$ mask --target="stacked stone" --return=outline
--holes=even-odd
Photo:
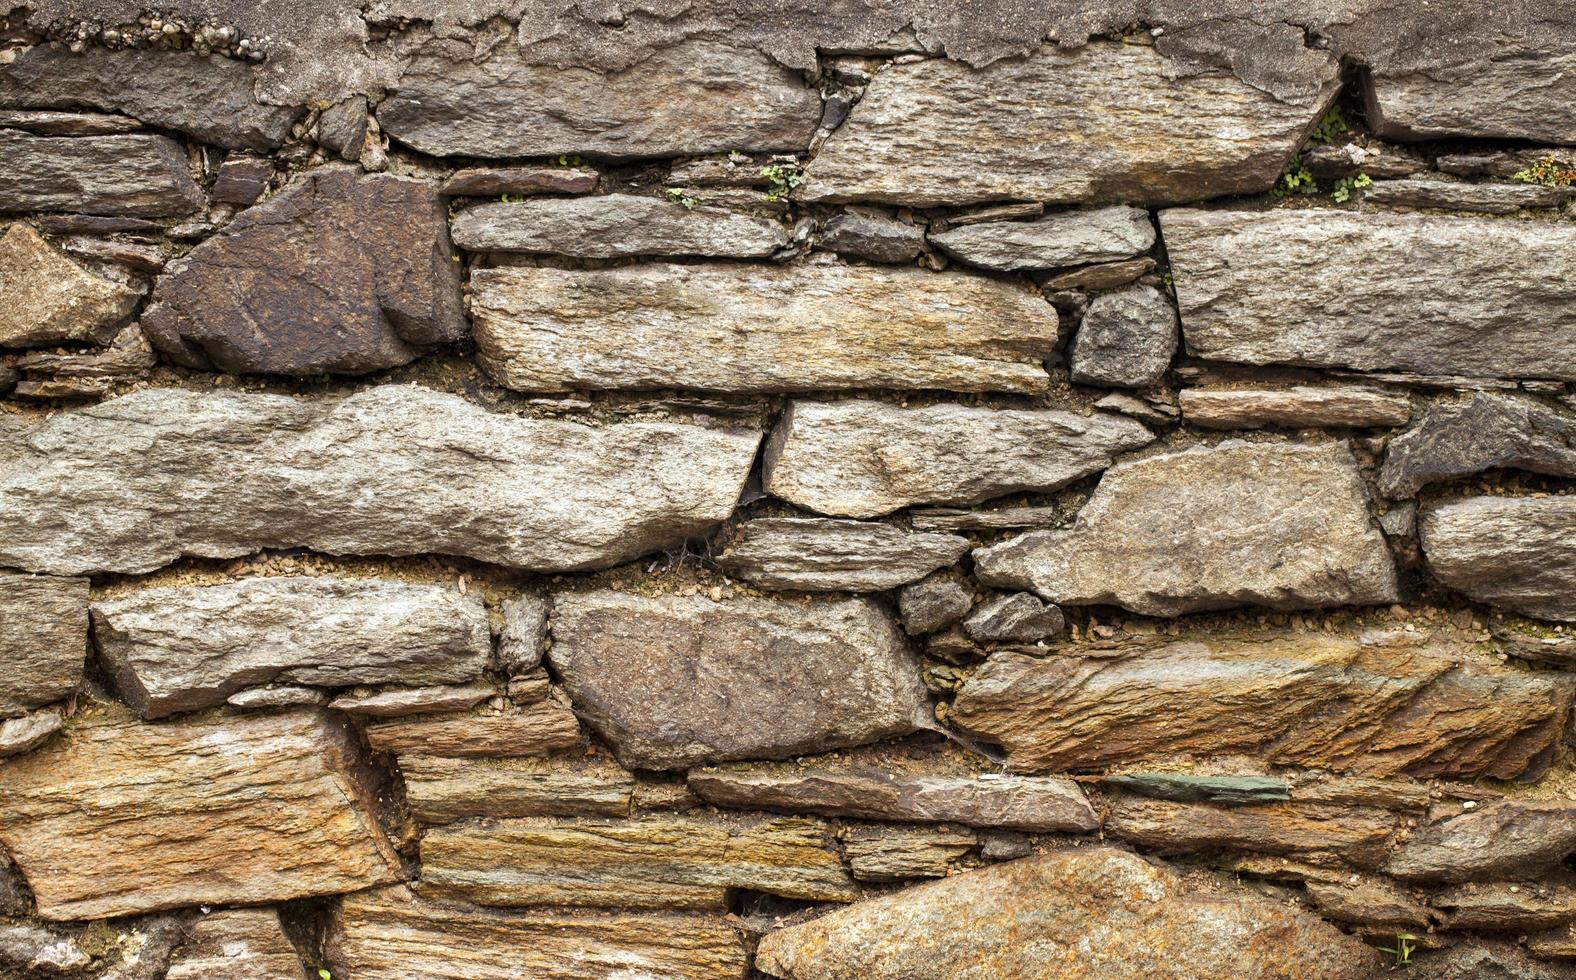
[[[1395,46],[1450,30],[1431,12],[1268,26],[1183,16],[1127,38],[1092,14],[986,37],[903,10],[761,28],[702,2],[660,29],[633,11],[510,24],[508,41],[445,19],[367,21],[352,50],[316,13],[271,35],[255,18],[124,44],[105,24],[198,24],[202,18],[106,10],[95,24],[20,19],[0,43],[0,772],[0,975],[82,978],[341,978],[1378,976],[1405,960],[1423,977],[1576,977],[1576,770],[1571,751],[1576,643],[1576,72],[1568,24],[1485,27],[1480,60]],[[1372,67],[1343,88],[1341,58]]]

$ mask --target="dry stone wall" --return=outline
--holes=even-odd
[[[110,0],[0,3],[0,977],[64,980],[547,980],[1269,977],[1576,978],[1576,32],[1557,4],[1080,2],[622,3],[196,2],[147,11]]]

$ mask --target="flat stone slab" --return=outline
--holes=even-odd
[[[1576,477],[1576,414],[1527,395],[1478,391],[1469,401],[1439,402],[1430,405],[1418,425],[1388,443],[1377,483],[1384,495],[1396,500],[1411,497],[1428,484],[1456,479],[1494,469],[1515,469],[1561,477]]]
[[[645,597],[605,591],[557,594],[551,622],[553,644],[547,658],[585,719],[611,745],[620,762],[629,768],[673,769],[735,759],[779,758],[866,743],[931,726],[929,701],[919,677],[919,665],[901,630],[876,603],[868,600],[803,601],[744,598],[715,602],[704,596]]]
[[[1354,867],[1371,868],[1383,862],[1402,819],[1391,811],[1375,807],[1292,802],[1226,807],[1197,803],[1118,795],[1110,800],[1104,827],[1107,837],[1134,843],[1148,852],[1163,855],[1212,854],[1235,851],[1328,859],[1332,855]]]
[[[443,824],[474,817],[497,818],[562,816],[587,817],[629,817],[637,782],[632,774],[605,757],[577,758],[564,753],[546,757],[480,758],[447,758],[422,754],[422,746],[412,746],[411,753],[401,753],[398,762],[412,816],[427,824]]]
[[[1355,386],[1292,386],[1284,388],[1188,388],[1178,392],[1178,404],[1185,420],[1191,424],[1210,429],[1253,429],[1272,426],[1287,428],[1350,428],[1403,426],[1411,419],[1411,398],[1406,394]]]
[[[1288,800],[1290,796],[1286,781],[1277,777],[1255,776],[1204,776],[1170,773],[1140,773],[1113,774],[1102,779],[1102,784],[1147,797],[1184,802],[1201,802],[1224,806],[1242,806]]]
[[[134,310],[139,297],[133,289],[91,273],[50,246],[30,225],[15,221],[0,238],[0,290],[7,299],[0,307],[0,347],[35,347],[67,342],[108,343]]]
[[[1008,410],[948,404],[908,407],[878,401],[848,400],[832,402],[792,401],[768,441],[764,462],[765,491],[802,507],[822,513],[852,517],[874,517],[919,503],[975,504],[1007,493],[1051,491],[1109,467],[1115,455],[1147,445],[1155,438],[1141,423],[1103,412],[1086,416],[1058,410]]]
[[[974,551],[976,576],[983,585],[1029,589],[1060,605],[1114,604],[1146,615],[1163,616],[1245,605],[1292,609],[1393,602],[1398,594],[1392,557],[1367,507],[1365,490],[1350,450],[1338,444],[1249,443],[1235,440],[1117,464],[1108,470],[1072,526],[1064,529],[1035,531]]]
[[[509,268],[476,270],[471,279],[473,327],[481,364],[501,384],[520,391],[686,388],[726,392],[782,392],[834,389],[909,388],[1037,393],[1050,385],[1044,365],[1056,346],[1059,315],[1041,296],[1023,285],[964,274],[829,263],[776,266],[735,264],[681,265],[655,263],[596,270]]]
[[[100,919],[196,905],[254,904],[351,891],[396,881],[398,861],[375,816],[376,796],[366,777],[355,737],[341,724],[318,712],[297,711],[151,725],[116,717],[74,720],[65,735],[39,750],[5,762],[0,800],[0,838],[29,882],[41,917],[52,920]]]
[[[0,675],[0,718],[19,716],[43,705],[67,698],[81,681],[87,656],[88,606],[89,587],[88,580],[0,574],[0,661],[6,668]]]
[[[579,723],[573,711],[550,699],[503,713],[450,713],[380,722],[367,725],[363,731],[369,744],[374,750],[399,754],[419,754],[447,758],[508,758],[538,756],[580,747],[583,741]]]
[[[0,524],[13,529],[0,544],[0,565],[65,574],[151,571],[185,555],[234,557],[265,548],[307,547],[334,554],[453,554],[520,568],[563,570],[610,566],[697,534],[731,514],[754,458],[759,432],[677,422],[620,422],[599,427],[490,412],[457,396],[415,387],[385,385],[339,399],[152,388],[25,426],[0,418]]]
[[[344,694],[334,698],[329,704],[332,709],[360,716],[386,718],[438,712],[461,711],[474,707],[498,693],[492,684],[483,681],[466,684],[391,688],[368,694]]]
[[[461,211],[452,222],[451,232],[455,245],[471,251],[543,253],[590,258],[679,255],[743,258],[767,257],[789,243],[782,224],[714,207],[685,205],[656,197],[627,194],[610,194],[590,197],[545,199],[484,204]]]
[[[1576,380],[1576,296],[1565,285],[1576,278],[1576,228],[1567,222],[1507,221],[1481,217],[1354,212],[1311,208],[1254,212],[1181,210],[1161,211],[1160,224],[1172,266],[1187,350],[1195,357],[1253,364],[1284,364],[1440,375]]]
[[[930,242],[949,255],[968,264],[999,271],[1040,270],[1125,259],[1148,251],[1154,245],[1155,233],[1147,210],[1119,206],[1088,210],[1066,211],[1028,222],[994,222],[974,223],[928,235]]]
[[[95,642],[123,700],[148,718],[220,704],[240,689],[273,682],[333,687],[382,683],[442,683],[478,679],[492,654],[487,613],[479,594],[462,595],[447,585],[407,583],[392,580],[290,576],[244,580],[216,586],[151,588],[93,604]]]
[[[484,196],[546,194],[572,194],[589,193],[595,189],[599,178],[598,172],[592,168],[563,166],[528,166],[524,167],[485,167],[460,169],[452,174],[439,189],[442,194],[456,196],[465,195]]]
[[[961,536],[909,531],[891,524],[812,518],[760,518],[741,523],[737,536],[717,557],[718,564],[729,576],[771,589],[867,592],[887,590],[915,581],[934,571],[957,561],[970,547],[970,542]]]
[[[1468,69],[1445,72],[1381,73],[1372,78],[1366,91],[1369,123],[1378,135],[1398,139],[1426,139],[1458,136],[1519,139],[1558,144],[1576,143],[1576,55],[1560,45],[1550,49],[1522,53],[1520,57],[1480,58]]]
[[[1569,800],[1535,798],[1497,802],[1417,829],[1398,848],[1384,870],[1390,875],[1408,881],[1464,882],[1476,879],[1537,880],[1576,850],[1576,804]]]
[[[1448,503],[1423,512],[1419,520],[1420,538],[1429,569],[1441,582],[1475,600],[1546,620],[1576,621],[1576,497],[1558,496],[1540,498],[1484,496]]]
[[[141,134],[75,137],[38,136],[14,130],[0,129],[0,212],[66,211],[90,215],[146,218],[188,215],[204,205],[204,194],[191,177],[186,153],[180,144],[164,136]]]
[[[1157,204],[1267,191],[1338,88],[1332,76],[1308,101],[1286,103],[1229,75],[1214,72],[1173,78],[1169,61],[1149,46],[1096,42],[1073,48],[1044,46],[1025,58],[1005,59],[978,69],[942,58],[888,66],[878,72],[849,116],[812,162],[798,196],[809,201],[866,200],[917,206],[954,205],[999,200]]]
[[[165,980],[300,980],[303,968],[301,957],[286,934],[277,909],[223,909],[195,919],[184,931],[184,940],[168,970]]]
[[[1519,210],[1557,208],[1576,197],[1576,188],[1547,186],[1519,183],[1481,183],[1420,179],[1379,181],[1362,191],[1362,197],[1365,202],[1382,206],[1473,211],[1495,214],[1510,214]]]

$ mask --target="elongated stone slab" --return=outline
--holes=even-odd
[[[443,41],[418,52],[377,112],[383,130],[411,147],[432,155],[504,158],[580,154],[618,159],[696,155],[721,152],[805,151],[821,117],[821,98],[800,76],[757,51],[708,40],[696,40],[664,48],[627,69],[605,73],[583,68],[528,64],[516,44],[498,44],[484,61],[473,61],[467,44],[463,53],[447,50]]]
[[[547,392],[589,388],[644,389],[677,387],[729,392],[902,388],[1035,393],[1049,387],[1043,363],[1057,344],[1057,311],[1026,286],[963,274],[835,264],[781,266],[647,264],[598,270],[508,268],[476,270],[471,281],[475,337],[482,366],[503,385],[519,390]]]
[[[370,724],[364,730],[371,748],[400,754],[412,753],[451,758],[507,758],[542,755],[579,746],[581,742],[580,726],[573,712],[554,701],[542,701],[507,713],[499,714],[442,714],[416,719],[406,719]]]
[[[833,134],[812,163],[799,196],[812,201],[869,200],[918,206],[951,205],[1010,199],[1055,202],[1165,203],[1267,191],[1337,88],[1329,78],[1313,99],[1297,104],[1283,102],[1228,75],[1213,73],[1171,78],[1167,61],[1151,47],[1095,42],[1072,49],[1048,45],[1022,59],[1006,59],[978,69],[945,58],[888,66],[875,76],[846,123]]]
[[[60,573],[151,571],[185,554],[229,558],[263,548],[307,547],[338,554],[455,554],[522,568],[565,570],[617,564],[651,549],[671,546],[730,515],[754,458],[759,433],[676,422],[625,422],[598,427],[489,412],[453,395],[407,386],[379,386],[339,399],[300,399],[272,395],[151,389],[21,427],[0,416],[0,525],[9,529],[0,545],[0,565]]]
[[[29,224],[14,222],[0,239],[0,289],[7,299],[0,309],[0,347],[33,347],[71,341],[108,343],[136,307],[138,295],[134,290],[89,272],[54,250]]]
[[[1576,622],[1576,497],[1494,497],[1484,496],[1449,503],[1424,512],[1419,521],[1420,538],[1429,569],[1444,583],[1474,599],[1543,619]]]
[[[549,661],[585,718],[612,746],[620,762],[631,768],[670,769],[743,758],[778,758],[866,743],[933,724],[917,661],[899,627],[875,603],[864,599],[820,602],[742,598],[717,603],[704,596],[643,597],[607,591],[559,594],[554,601]]]
[[[1070,528],[1032,532],[974,551],[977,578],[985,585],[1032,589],[1048,600],[1063,605],[1115,604],[1143,614],[1160,616],[1254,604],[1289,609],[1392,602],[1396,597],[1396,577],[1390,553],[1368,510],[1364,489],[1351,452],[1342,445],[1252,444],[1235,440],[1113,465]]]
[[[0,574],[0,662],[5,668],[0,674],[0,718],[20,716],[37,707],[66,698],[76,689],[82,677],[87,654],[88,604],[88,582],[84,580]]]
[[[75,720],[62,738],[0,767],[0,838],[31,885],[41,917],[48,919],[105,918],[201,904],[253,904],[350,891],[395,881],[398,861],[373,812],[377,800],[352,733],[340,722],[318,712],[293,712],[152,725],[116,717]]]
[[[400,754],[399,763],[412,816],[425,823],[440,824],[471,817],[603,816],[616,817],[629,815],[635,784],[632,774],[606,759],[528,758],[473,759]]]
[[[285,934],[278,911],[273,909],[232,909],[208,914],[194,921],[185,932],[185,939],[164,980],[299,980],[302,973],[302,961],[296,949]]]
[[[1410,398],[1405,395],[1356,386],[1295,386],[1287,388],[1242,389],[1217,389],[1187,388],[1178,393],[1178,403],[1186,422],[1208,429],[1252,429],[1270,426],[1290,428],[1338,428],[1389,427],[1407,424],[1411,416]]]
[[[457,824],[429,830],[421,842],[422,884],[436,895],[498,906],[562,905],[631,908],[726,909],[728,889],[746,889],[813,901],[851,901],[859,894],[832,843],[829,825],[805,818],[650,816],[622,821],[566,819],[507,820],[476,824]]]
[[[743,522],[737,538],[717,557],[718,564],[730,576],[771,589],[869,592],[890,589],[912,582],[956,561],[971,547],[968,539],[954,535],[909,531],[890,524],[811,518],[763,518]]]
[[[1398,499],[1414,496],[1425,485],[1499,468],[1517,469],[1563,477],[1576,476],[1576,415],[1526,395],[1479,391],[1466,403],[1437,403],[1429,407],[1419,425],[1389,442],[1377,482],[1385,496]]]
[[[337,696],[328,704],[332,709],[364,717],[399,717],[434,712],[462,711],[474,707],[498,693],[493,685],[485,681],[475,681],[468,684],[389,688],[369,694],[348,693]]]
[[[431,901],[401,886],[360,892],[345,897],[330,920],[325,949],[333,976],[372,980],[519,980],[522,976],[547,980],[606,980],[618,976],[674,978],[678,980],[744,980],[748,958],[741,937],[723,915],[674,913],[577,913],[538,909],[520,913]]]
[[[1535,880],[1576,851],[1576,802],[1563,799],[1531,799],[1497,802],[1418,829],[1400,845],[1386,867],[1386,872],[1404,880],[1460,882],[1493,878]]]
[[[761,941],[755,965],[769,976],[794,980],[857,977],[861,980],[925,980],[969,976],[988,964],[983,975],[1043,980],[1066,977],[1135,978],[1171,974],[1183,963],[1190,975],[1265,978],[1291,976],[1358,977],[1379,971],[1379,954],[1312,915],[1243,891],[1202,891],[1187,887],[1173,871],[1126,852],[1102,847],[1050,852],[916,886],[769,933]]]
[[[1513,57],[1479,58],[1470,70],[1460,69],[1443,73],[1376,74],[1366,90],[1369,122],[1376,133],[1387,138],[1424,139],[1461,136],[1520,139],[1559,144],[1576,143],[1576,56],[1566,48],[1556,47]]]
[[[596,258],[663,255],[688,255],[745,258],[768,256],[788,243],[782,224],[714,207],[691,206],[650,196],[610,194],[592,197],[542,199],[520,202],[489,203],[466,209],[456,216],[450,229],[455,244],[466,250],[541,253]]]
[[[1564,286],[1576,276],[1576,229],[1564,222],[1508,222],[1490,218],[1299,209],[1255,212],[1167,210],[1159,218],[1171,263],[1187,348],[1195,357],[1255,364],[1288,364],[1441,375],[1576,380],[1576,295]],[[1518,257],[1512,270],[1505,266],[1506,255]]]
[[[917,878],[941,878],[958,871],[957,860],[978,846],[978,837],[974,832],[963,828],[938,826],[868,825],[846,828],[841,835],[843,851],[852,875],[859,881],[888,882]]]
[[[1284,801],[1290,798],[1287,783],[1281,778],[1262,776],[1205,776],[1170,773],[1126,773],[1108,776],[1101,780],[1102,784],[1147,797],[1183,802],[1200,802],[1223,806],[1240,806]]]
[[[1125,259],[1147,251],[1154,245],[1155,233],[1148,213],[1142,209],[1120,206],[1088,210],[1067,211],[1029,222],[989,222],[966,225],[928,236],[930,241],[941,250],[965,263],[999,271],[1039,270]]]
[[[1087,416],[1052,410],[1006,410],[947,404],[908,408],[877,401],[849,400],[834,402],[792,401],[768,442],[764,462],[764,484],[768,493],[808,509],[838,516],[874,517],[917,503],[972,504],[1009,493],[1050,491],[1108,467],[1117,454],[1147,445],[1154,437],[1141,423],[1102,412]]]
[[[1296,633],[1264,633],[1235,638],[1200,637],[1078,657],[1076,647],[1043,659],[1012,653],[996,653],[965,683],[956,698],[954,716],[962,729],[1006,747],[1012,768],[1024,772],[1056,772],[1142,764],[1240,752],[1278,764],[1309,766],[1370,776],[1408,775],[1511,778],[1542,773],[1553,759],[1576,692],[1576,680],[1552,673],[1531,673],[1492,667],[1461,641],[1417,638],[1416,634],[1375,634],[1359,637]]]
[[[1357,867],[1373,867],[1383,862],[1401,822],[1398,815],[1377,807],[1343,806],[1313,803],[1280,803],[1229,807],[1118,795],[1110,804],[1104,826],[1107,836],[1137,844],[1147,851],[1167,855],[1234,850],[1308,857],[1331,855]]]
[[[63,211],[91,215],[153,217],[187,215],[201,207],[205,196],[189,175],[186,155],[179,144],[163,136],[138,134],[67,138],[38,136],[0,128],[0,212]]]
[[[388,683],[434,683],[466,681],[479,677],[491,653],[487,614],[479,594],[463,595],[448,586],[381,580],[293,576],[244,580],[218,586],[153,588],[93,604],[94,634],[98,649],[128,704],[148,718],[220,704],[241,688],[274,682],[324,686]]]

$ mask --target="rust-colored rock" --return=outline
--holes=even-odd
[[[1418,829],[1399,847],[1385,868],[1390,875],[1407,880],[1458,882],[1489,878],[1536,878],[1576,851],[1576,802],[1563,799],[1511,799],[1485,806]]]
[[[423,754],[451,758],[495,758],[544,755],[557,750],[572,748],[582,743],[579,723],[572,711],[553,701],[543,701],[500,714],[449,714],[371,724],[364,729],[369,743],[375,750],[399,753]]]
[[[1158,854],[1185,854],[1230,849],[1297,856],[1306,859],[1332,855],[1358,867],[1371,867],[1384,862],[1392,836],[1399,827],[1399,818],[1387,810],[1371,807],[1350,807],[1292,801],[1236,807],[1223,807],[1122,795],[1114,798],[1104,824],[1107,836],[1131,842]]]
[[[472,817],[600,816],[605,817],[628,816],[636,786],[633,775],[604,756],[587,758],[565,754],[544,758],[522,757],[500,758],[448,758],[415,754],[400,754],[399,763],[412,816],[426,823],[439,824]]]
[[[52,248],[31,226],[21,222],[12,223],[0,239],[0,316],[0,347],[33,347],[65,342],[108,343],[134,309],[139,295],[130,288],[91,273]]]
[[[861,881],[885,882],[916,878],[935,878],[944,877],[959,870],[958,860],[976,848],[979,842],[975,833],[967,829],[944,826],[919,826],[871,825],[846,828],[840,836],[844,855],[854,878]]]
[[[233,909],[205,915],[191,924],[185,932],[185,940],[170,967],[165,980],[300,980],[303,968],[300,956],[284,932],[277,909]]]

